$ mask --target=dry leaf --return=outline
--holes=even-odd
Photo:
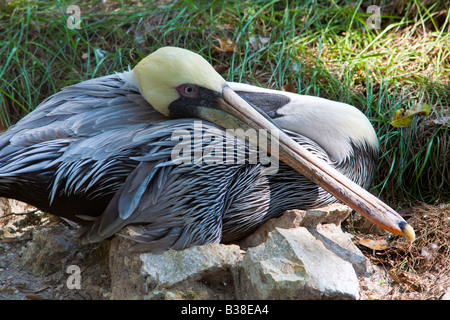
[[[385,239],[374,240],[370,239],[356,239],[354,242],[358,244],[362,245],[370,249],[375,250],[386,250],[388,247],[388,245]]]
[[[390,276],[396,283],[400,284],[402,283],[406,285],[409,290],[413,291],[417,291],[421,289],[421,286],[417,278],[412,275],[412,274],[407,272],[401,271],[395,272],[397,271],[392,269],[388,271]]]
[[[213,45],[214,49],[219,52],[234,52],[240,54],[241,54],[237,48],[237,46],[235,42],[228,38],[221,38],[214,36],[213,35],[213,39],[217,40],[219,43],[219,47]]]
[[[213,67],[217,73],[218,73],[222,75],[229,69],[229,66],[224,65],[220,64],[215,64]]]
[[[297,91],[296,87],[293,82],[293,79],[291,79],[287,85],[279,87],[280,91],[284,91],[288,92],[297,93]]]
[[[420,104],[420,103],[406,110],[403,108],[398,109],[394,114],[391,120],[390,124],[394,127],[405,127],[409,126],[412,122],[415,116],[428,116],[430,113],[430,106],[427,104]]]
[[[402,281],[395,273],[393,270],[390,270],[389,273],[390,277],[397,283],[400,284]]]
[[[443,117],[436,119],[430,120],[425,124],[436,125],[445,126],[450,127],[450,116],[443,116]]]

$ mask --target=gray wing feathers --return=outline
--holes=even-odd
[[[181,219],[177,219],[177,213],[171,210],[177,200],[171,192],[160,192],[164,189],[169,189],[172,184],[176,183],[176,175],[167,175],[164,173],[158,174],[160,169],[155,162],[142,162],[127,179],[125,183],[116,194],[101,217],[90,226],[81,229],[78,235],[82,237],[85,243],[94,242],[107,238],[118,232],[127,225],[138,223],[142,223],[146,224],[138,228],[140,232],[128,237],[137,242],[145,241],[147,249],[153,251],[151,247],[160,250],[164,250],[172,246],[181,235],[181,231],[184,226],[184,219],[181,218],[182,212],[177,212]],[[149,245],[147,241],[154,241]]]
[[[169,120],[154,110],[136,90],[125,88],[121,75],[117,74],[83,82],[66,88],[43,102],[36,110],[5,133],[9,146],[1,146],[0,156],[3,174],[12,175],[47,168],[53,168],[53,180],[49,187],[50,200],[61,194],[82,194],[86,197],[93,199],[103,192],[114,192],[112,199],[102,215],[79,230],[78,235],[82,236],[84,242],[95,242],[112,236],[127,225],[133,225],[132,232],[125,236],[136,241],[136,250],[161,251],[168,248],[181,249],[194,245],[220,241],[222,234],[222,216],[227,205],[227,193],[242,165],[199,165],[195,163],[176,165],[171,161],[171,152],[179,140],[172,140],[172,134],[177,128],[193,133],[194,119]],[[211,129],[210,135],[215,136],[216,126],[203,124],[203,133]],[[258,195],[266,196],[263,189]]]
[[[133,134],[166,118],[154,110],[136,90],[123,88],[124,84],[120,73],[83,82],[63,89],[40,104],[35,111],[24,118],[2,135],[2,146],[0,146],[0,164],[2,168],[2,176],[13,175],[36,171],[40,168],[56,168],[50,195],[52,200],[56,194],[63,192],[67,194],[85,191],[99,181],[108,182],[108,175],[118,171],[113,168],[127,157],[140,155],[130,153],[125,149],[139,148],[139,142],[133,143]]]
[[[79,234],[85,243],[98,241],[110,237],[128,225],[133,225],[133,233],[125,236],[138,243],[134,250],[161,251],[169,248],[176,249],[182,249],[192,245],[219,242],[222,234],[222,217],[225,204],[226,192],[240,166],[194,165],[175,165],[168,159],[164,160],[140,163],[115,195],[103,215],[89,227],[82,229]]]
[[[93,136],[111,129],[134,124],[159,122],[167,119],[152,108],[137,91],[123,88],[123,82],[120,74],[116,74],[86,81],[72,86],[66,87],[40,104],[35,111],[29,114],[8,130],[8,134],[13,135],[19,132],[25,133],[29,130],[36,135],[45,131],[55,131],[55,135],[60,139],[61,135],[82,137],[87,136]]]

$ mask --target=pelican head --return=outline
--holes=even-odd
[[[211,92],[221,92],[226,82],[214,69],[209,63],[198,54],[191,51],[175,47],[163,47],[143,59],[133,70],[140,88],[141,92],[148,102],[158,111],[167,116],[175,118],[179,116],[178,113],[184,113],[188,118],[190,112],[195,111],[188,106],[198,103],[198,98],[201,98],[201,90],[208,90]]]
[[[203,119],[214,123],[226,129],[264,129],[278,137],[279,155],[280,160],[313,181],[371,221],[390,232],[408,237],[413,241],[415,237],[414,231],[410,225],[391,208],[333,168],[313,155],[294,141],[287,135],[263,112],[257,106],[253,107],[233,91],[228,84],[214,69],[210,64],[199,55],[184,49],[172,47],[165,47],[157,50],[144,59],[132,70],[140,91],[145,98],[157,111],[171,118],[179,118],[186,117]],[[273,143],[269,137],[269,146]],[[308,118],[308,112],[303,115]],[[310,124],[315,119],[309,119]]]

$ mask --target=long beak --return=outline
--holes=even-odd
[[[287,135],[274,124],[271,119],[263,115],[235,93],[230,87],[224,86],[222,95],[219,99],[219,109],[202,108],[200,116],[205,119],[215,123],[220,126],[231,129],[249,127],[257,130],[264,129],[271,133],[278,131],[279,159],[327,191],[372,222],[389,232],[407,237],[413,242],[415,238],[415,233],[413,228],[397,213],[391,208],[373,195],[346,177],[323,161],[317,158]],[[273,142],[269,141],[268,150]]]

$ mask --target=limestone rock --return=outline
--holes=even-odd
[[[240,241],[239,245],[243,248],[255,247],[267,241],[270,232],[274,230],[277,226],[278,227],[286,229],[299,227],[301,222],[303,221],[306,215],[306,211],[300,210],[288,210],[281,216],[277,218],[271,219],[267,221],[259,227],[256,231]]]
[[[333,224],[324,224],[319,226],[314,230],[310,230],[311,234],[321,241],[326,248],[346,261],[351,263],[357,275],[361,277],[366,277],[371,275],[374,271],[373,265],[369,261],[352,241],[353,236],[351,234],[343,232],[340,227]]]
[[[326,248],[345,260],[351,262],[358,276],[367,276],[373,273],[373,267],[369,261],[353,243],[351,235],[342,231],[341,227],[341,223],[349,214],[352,210],[348,206],[336,203],[321,208],[306,210],[288,210],[279,218],[269,220],[258,228],[255,232],[241,241],[240,244],[243,248],[254,247],[263,243],[267,240],[268,234],[277,227],[286,229],[291,228],[304,227],[316,238],[321,241]]]
[[[302,226],[310,230],[315,230],[320,223],[331,223],[340,227],[341,222],[347,217],[351,210],[349,207],[341,204],[332,204],[322,208],[306,210],[288,210],[280,217],[269,220],[263,224],[252,234],[241,240],[239,244],[244,248],[257,246],[267,240],[268,234],[277,227],[286,229],[290,228],[294,228]]]
[[[305,211],[297,210],[289,210],[281,217],[269,220],[237,245],[213,244],[189,248],[181,251],[170,250],[160,254],[130,254],[130,241],[122,237],[114,237],[110,249],[111,299],[311,299],[359,299],[359,276],[371,275],[370,264],[351,240],[351,236],[343,232],[340,227],[341,221],[352,211],[347,206],[336,204],[323,208]],[[247,251],[243,254],[241,248]]]
[[[243,259],[237,282],[240,288],[237,298],[242,299],[358,299],[359,295],[358,280],[352,265],[325,248],[321,241],[317,240],[307,229],[303,227],[284,229],[276,227],[273,231],[269,233],[267,241],[256,247],[249,248]]]
[[[300,225],[306,226],[311,233],[319,240],[323,243],[326,248],[348,262],[352,263],[357,275],[365,277],[373,274],[374,270],[372,265],[352,241],[352,235],[348,233],[343,232],[341,226],[342,221],[348,216],[351,210],[348,206],[340,204],[332,204],[322,208],[307,210],[305,218]],[[321,218],[315,223],[310,225],[304,221],[311,216],[320,216]]]
[[[337,203],[334,203],[320,208],[310,209],[306,211],[305,219],[301,222],[301,226],[311,229],[316,228],[320,224],[332,224],[340,226],[342,222],[351,212],[351,208],[345,205]]]
[[[235,245],[212,244],[203,246],[196,246],[180,251],[170,250],[160,254],[129,254],[130,241],[117,236],[112,242],[110,259],[112,299],[232,299],[234,295],[234,287],[233,270],[242,258],[239,246]]]

